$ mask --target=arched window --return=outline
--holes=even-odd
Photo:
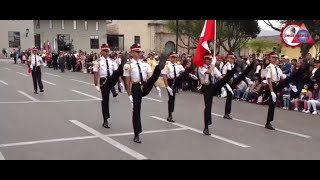
[[[173,51],[175,51],[175,43],[171,42],[173,41],[168,41],[165,45],[165,53],[167,54]]]

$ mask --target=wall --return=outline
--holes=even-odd
[[[34,38],[33,34],[34,32],[33,25],[33,21],[31,20],[0,20],[0,39],[1,37],[0,46],[2,52],[2,48],[6,48],[8,51],[9,52],[13,50],[18,48],[9,48],[8,31],[15,31],[20,32],[20,41],[21,49],[27,49],[32,47],[33,45],[34,47]],[[26,29],[29,29],[28,37],[26,37]]]

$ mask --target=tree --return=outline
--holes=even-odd
[[[293,22],[300,23],[298,24],[304,23],[308,30],[310,34],[314,41],[314,44],[301,44],[300,49],[300,50],[302,57],[306,57],[312,47],[320,41],[320,20],[280,20],[279,22],[283,25],[287,23],[291,23]],[[281,31],[281,29],[277,27],[276,27],[268,20],[263,20],[266,24],[272,28],[277,31]]]
[[[257,20],[217,20],[216,28],[217,38],[217,49],[221,46],[225,50],[229,52],[233,52],[241,49],[246,43],[249,39],[257,37],[260,32],[260,28],[259,28]],[[178,31],[181,44],[178,45],[179,47],[189,49],[196,49],[199,38],[205,21],[203,20],[179,20],[179,26]],[[170,31],[175,32],[177,31],[176,22],[175,20],[167,20],[166,26]],[[185,42],[187,38],[190,42]]]
[[[259,54],[264,53],[264,52],[272,49],[275,45],[272,41],[265,39],[254,39],[250,40],[247,44],[247,48],[248,47],[252,50],[257,54]]]

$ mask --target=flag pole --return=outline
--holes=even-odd
[[[218,20],[214,20],[214,33],[213,48],[213,54],[214,60],[213,64],[215,64],[217,59],[216,58],[216,38],[217,40],[216,36],[217,32],[216,34],[216,21]]]

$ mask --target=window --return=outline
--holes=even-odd
[[[20,32],[16,32],[10,31],[8,32],[9,48],[20,48]]]
[[[62,20],[62,29],[65,29],[65,22],[66,21]]]
[[[73,29],[76,30],[77,28],[77,23],[75,19],[73,22]]]
[[[134,36],[134,43],[136,44],[140,44],[140,36]]]
[[[99,22],[96,22],[96,31],[99,31]]]
[[[84,21],[85,30],[88,30],[88,22],[86,21]]]
[[[108,33],[107,38],[107,42],[110,47],[111,50],[114,51],[123,51],[124,49],[124,35],[109,35]]]
[[[36,28],[36,29],[40,29],[40,20],[35,20]]]
[[[59,34],[58,33],[57,38],[58,51],[71,51],[72,47],[72,44],[70,39],[70,35],[68,34]]]
[[[90,48],[93,49],[99,49],[99,37],[97,36],[90,36]]]
[[[52,20],[49,20],[49,29],[52,29]]]
[[[40,34],[36,34],[34,35],[35,41],[35,45],[39,50],[41,47],[41,43]]]

